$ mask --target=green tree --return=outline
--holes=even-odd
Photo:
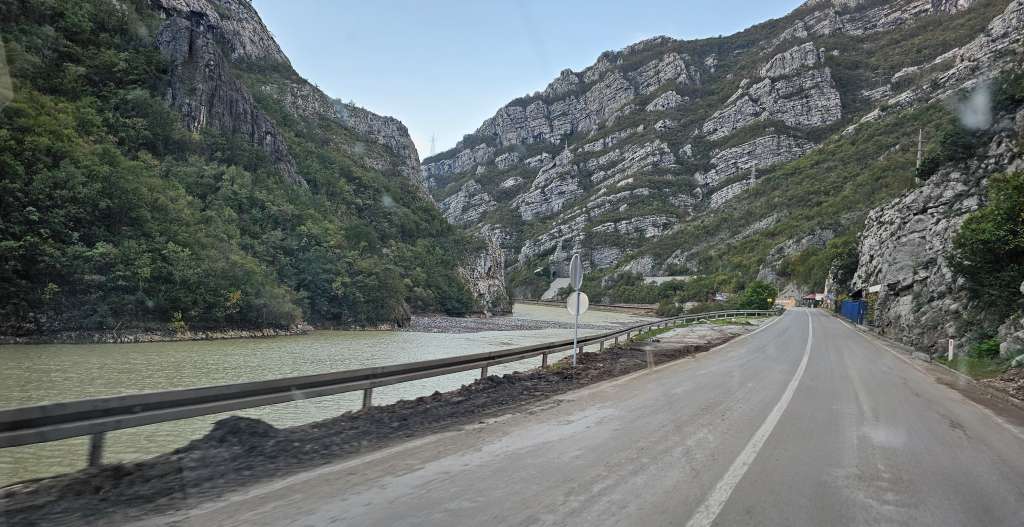
[[[964,279],[970,297],[986,304],[987,309],[999,315],[1007,315],[1021,305],[1021,294],[1019,289],[1024,279],[1024,172],[994,176],[989,180],[988,201],[986,205],[966,218],[954,240],[950,261],[952,269]]]
[[[747,285],[740,297],[738,305],[739,309],[747,309],[766,310],[771,308],[778,293],[778,289],[773,285],[759,280],[755,280]]]

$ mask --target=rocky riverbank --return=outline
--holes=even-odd
[[[18,336],[0,335],[0,345],[7,344],[104,344],[204,340],[247,338],[260,338],[303,334],[313,330],[312,325],[300,324],[287,329],[271,328],[199,330],[172,331],[151,329],[135,330],[71,331],[34,335]]]
[[[211,499],[245,486],[313,468],[432,433],[471,424],[545,398],[646,368],[647,343],[630,347],[579,354],[577,367],[572,368],[564,360],[544,369],[487,377],[455,390],[344,414],[339,417],[282,430],[262,421],[240,417],[229,417],[219,421],[207,435],[169,453],[140,462],[109,465],[0,489],[0,510],[12,525],[38,526],[75,525],[114,525],[165,511],[194,508],[199,501]],[[665,334],[651,351],[657,364],[702,353],[756,327],[752,325],[738,326],[698,325],[672,332],[675,338],[694,337],[673,343]]]
[[[408,325],[397,329],[401,331],[436,333],[470,333],[488,331],[506,331],[529,330],[558,329],[572,329],[574,325],[570,322],[563,322],[522,318],[511,316],[507,316],[484,318],[466,318],[423,315],[425,316],[414,316]],[[626,325],[631,325],[637,322],[625,322],[605,324],[580,324],[578,328],[588,330],[610,330]]]
[[[353,328],[347,327],[322,327],[318,328],[305,324],[285,329],[269,328],[255,329],[190,330],[179,332],[151,329],[92,331],[72,331],[26,336],[10,336],[0,335],[0,345],[7,344],[105,344],[249,338],[261,338],[304,334],[317,329],[384,331],[392,330],[414,332],[459,334],[489,331],[510,331],[556,329],[572,329],[572,323],[503,316],[485,318],[471,317],[451,317],[440,315],[414,315],[407,325],[382,324],[377,326]],[[586,330],[611,330],[631,323],[622,322],[605,324],[580,324],[578,328]]]

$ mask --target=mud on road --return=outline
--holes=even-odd
[[[110,525],[169,511],[191,509],[199,503],[249,485],[307,470],[414,438],[467,425],[535,401],[646,368],[646,348],[651,350],[657,364],[704,352],[752,329],[756,326],[720,326],[713,328],[694,326],[689,335],[678,334],[678,345],[661,336],[660,342],[635,344],[628,348],[582,353],[573,369],[565,359],[547,368],[484,378],[457,390],[343,414],[338,417],[282,430],[260,420],[233,416],[218,421],[207,435],[169,453],[138,462],[108,465],[0,489],[0,517],[5,525]]]

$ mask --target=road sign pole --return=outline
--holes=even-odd
[[[576,302],[575,316],[574,319],[574,336],[573,345],[572,366],[575,367],[577,360],[578,325],[580,309],[580,295],[577,293],[575,298]]]

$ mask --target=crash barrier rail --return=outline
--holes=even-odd
[[[589,308],[608,308],[621,310],[648,311],[653,313],[657,307],[657,304],[615,304],[589,303]],[[556,306],[561,307],[565,305],[565,301],[551,300],[531,300],[517,299],[513,302],[525,304],[547,306]]]
[[[488,367],[542,356],[542,367],[547,367],[549,354],[573,349],[572,339],[425,361],[327,373],[232,384],[131,394],[12,408],[0,410],[0,449],[90,435],[88,462],[91,467],[101,464],[105,432],[165,422],[357,391],[363,391],[362,408],[371,407],[374,388],[426,378],[479,369],[481,378],[487,377]],[[671,317],[595,335],[579,338],[577,348],[581,351],[587,345],[599,345],[602,351],[609,340],[617,346],[646,331],[699,320],[772,315],[778,312],[771,310],[729,310]],[[653,367],[653,357],[648,353],[648,367]]]

